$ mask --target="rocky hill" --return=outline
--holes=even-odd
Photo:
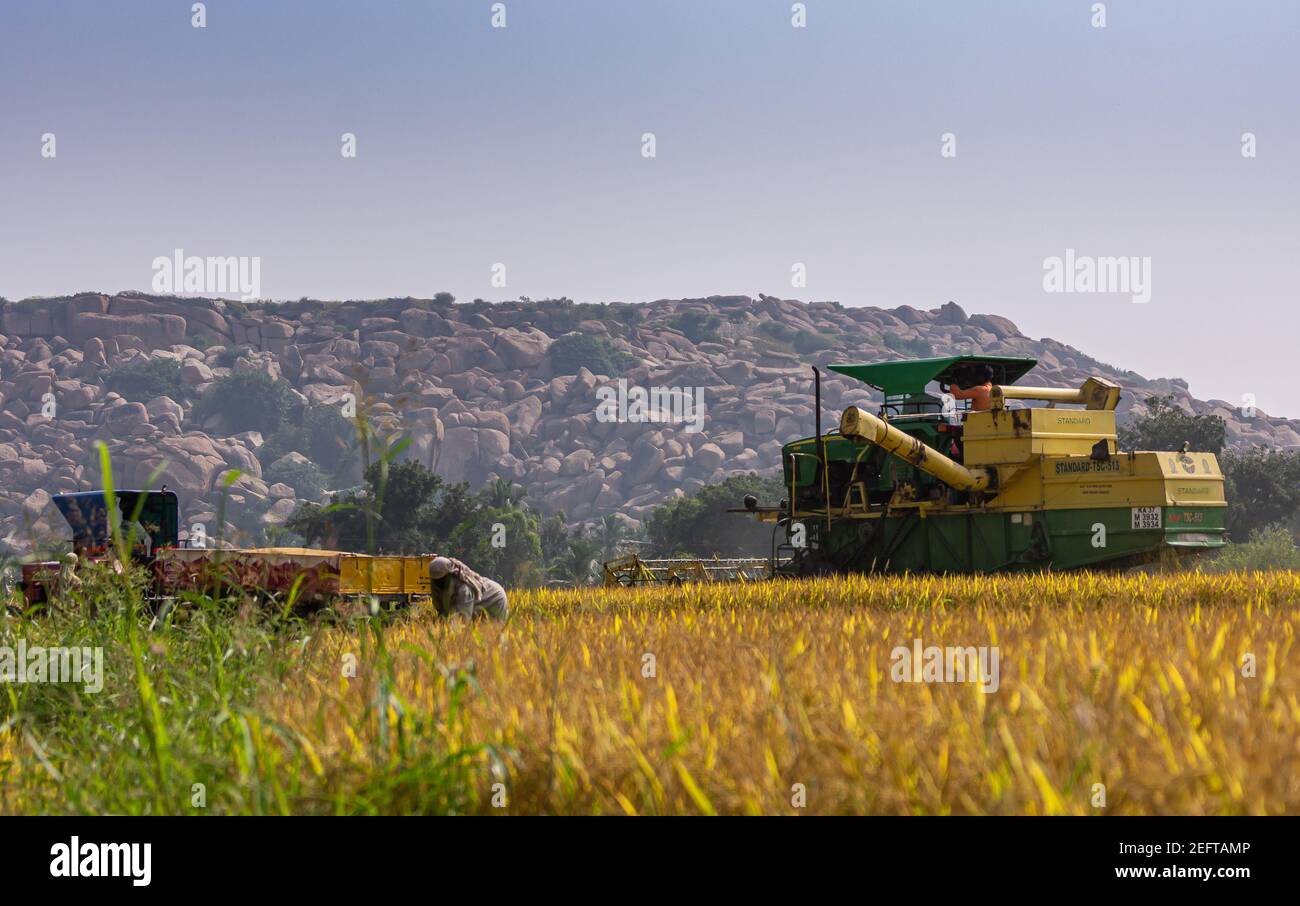
[[[1173,394],[1189,412],[1213,411],[1227,419],[1230,443],[1300,447],[1300,423],[1259,413],[1245,419],[1228,402],[1193,400],[1180,379],[1150,379],[1106,365],[1057,340],[1027,338],[1005,317],[967,314],[954,302],[926,312],[906,306],[889,310],[738,296],[591,306],[559,301],[456,304],[448,297],[338,303],[300,302],[248,305],[218,300],[86,293],[67,298],[27,300],[0,306],[0,542],[19,552],[46,532],[63,532],[49,494],[99,486],[93,443],[104,439],[112,452],[118,486],[142,485],[158,465],[182,501],[186,524],[213,525],[227,470],[240,470],[227,508],[232,520],[245,507],[266,527],[282,523],[309,491],[284,481],[268,482],[268,439],[255,430],[233,433],[228,416],[205,414],[199,404],[226,374],[260,371],[291,386],[292,420],[311,408],[342,405],[351,393],[386,430],[403,432],[413,440],[404,455],[422,461],[449,480],[508,478],[525,486],[533,505],[578,523],[613,514],[633,527],[657,504],[736,471],[775,469],[781,442],[814,430],[809,365],[965,352],[1035,356],[1034,383],[1075,387],[1094,372],[1124,385],[1123,413],[1150,394]],[[687,424],[601,420],[597,390],[617,376],[633,387],[703,388],[703,430],[690,431]],[[151,359],[177,361],[185,392],[132,401],[105,386],[114,372]],[[829,374],[823,388],[827,425],[846,404],[871,400],[869,387]],[[305,452],[276,450],[276,460],[302,462]],[[601,374],[573,364],[584,356],[590,360]]]

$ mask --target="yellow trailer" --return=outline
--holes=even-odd
[[[169,591],[218,585],[251,593],[272,594],[305,602],[322,602],[335,597],[349,598],[369,596],[407,601],[431,596],[428,565],[435,555],[381,556],[307,548],[257,548],[226,550],[172,548],[158,551],[154,566],[160,588]]]

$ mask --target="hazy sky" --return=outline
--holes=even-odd
[[[1185,376],[1195,395],[1237,401],[1250,392],[1268,412],[1300,417],[1291,371],[1300,324],[1296,283],[1300,190],[1300,4],[1292,2],[1107,2],[1105,28],[1092,27],[1093,2],[807,2],[807,27],[793,28],[787,0],[505,0],[506,28],[492,28],[492,2],[207,2],[207,28],[193,28],[186,2],[4,2],[0,7],[0,294],[9,297],[150,288],[153,260],[183,247],[187,254],[259,256],[264,297],[366,298],[452,291],[459,299],[566,296],[581,301],[637,301],[730,292],[928,309],[952,298],[969,311],[1008,315],[1031,337],[1054,336],[1109,362],[1153,376]],[[1081,256],[1150,256],[1150,302],[1135,305],[1128,294],[1047,294],[1043,261],[1069,249]],[[340,154],[343,132],[357,135],[356,159]],[[791,286],[793,264],[807,266],[807,288]],[[41,157],[43,134],[55,134],[57,158]],[[506,264],[507,287],[490,285],[495,262]],[[1256,135],[1257,157],[1242,156],[1244,132]],[[956,157],[941,155],[943,134],[955,135]],[[645,132],[655,134],[655,157],[642,156]]]

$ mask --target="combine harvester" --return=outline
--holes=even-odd
[[[383,603],[410,603],[431,596],[428,565],[433,556],[375,556],[322,549],[288,548],[209,549],[180,547],[178,498],[165,489],[158,491],[123,490],[115,492],[117,510],[130,525],[132,518],[149,538],[135,537],[130,559],[147,567],[153,580],[149,596],[162,600],[187,592],[214,591],[243,594],[311,605],[377,599]],[[113,562],[108,502],[103,490],[54,496],[53,501],[72,530],[76,562]],[[22,565],[22,590],[28,606],[48,601],[68,574],[67,565],[56,560]]]
[[[1014,386],[1037,362],[1030,358],[966,355],[872,364],[830,366],[831,370],[862,381],[883,393],[883,404],[875,415],[853,405],[842,413],[838,431],[821,434],[820,372],[814,368],[817,434],[783,446],[783,477],[789,493],[779,506],[762,506],[751,495],[741,509],[774,524],[772,562],[775,575],[801,576],[853,571],[969,573],[1026,570],[1131,567],[1224,546],[1224,480],[1214,454],[1182,451],[1119,451],[1115,416],[1121,387],[1095,376],[1076,389]],[[970,386],[963,378],[984,365],[994,373],[989,410],[960,409],[944,385]],[[1045,407],[1013,408],[1021,400],[1045,402]],[[775,542],[780,528],[785,528],[785,542]]]

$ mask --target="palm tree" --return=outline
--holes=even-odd
[[[508,479],[498,478],[485,488],[487,502],[492,508],[504,510],[514,510],[520,508],[523,498],[527,496],[527,492],[524,487],[516,485]]]
[[[612,515],[606,515],[601,521],[597,539],[600,546],[601,555],[604,560],[611,560],[623,552],[618,547],[627,535],[626,526]]]
[[[591,584],[600,564],[601,545],[598,541],[582,536],[577,536],[569,540],[568,551],[560,565],[563,574],[577,584]]]

